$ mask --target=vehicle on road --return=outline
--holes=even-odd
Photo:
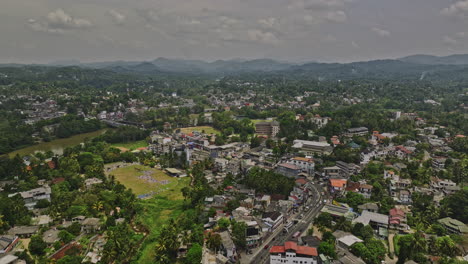
[[[269,245],[265,245],[264,248],[265,250],[269,248]]]
[[[294,233],[293,238],[298,238],[300,236],[301,232],[297,231],[299,232]]]

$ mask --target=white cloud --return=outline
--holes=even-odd
[[[377,27],[373,27],[371,30],[375,33],[382,37],[388,37],[392,34],[387,30],[385,30]]]
[[[89,20],[81,18],[77,18],[73,17],[67,13],[62,9],[58,9],[47,14],[46,18],[41,20],[31,19],[28,20],[27,23],[32,30],[36,31],[52,33],[63,33],[67,30],[78,29],[84,29],[93,27],[93,24]]]
[[[278,25],[278,19],[273,17],[269,17],[267,18],[260,19],[256,22],[259,24],[263,26],[269,28],[273,28],[277,23]]]
[[[356,48],[360,48],[359,44],[354,41],[352,41],[351,44],[352,47]]]
[[[113,9],[112,9],[108,11],[108,13],[111,17],[114,23],[118,25],[123,25],[126,19],[126,16],[123,14]]]
[[[443,42],[448,45],[455,45],[459,42],[457,40],[453,38],[448,36],[444,36],[443,38]]]
[[[463,38],[468,35],[467,34],[466,32],[459,32],[455,34],[457,35],[456,36],[459,38]]]
[[[263,43],[266,44],[277,44],[279,41],[275,34],[271,32],[259,30],[257,29],[251,29],[247,31],[248,37],[250,41]]]
[[[339,23],[345,22],[347,20],[347,16],[345,12],[341,10],[337,10],[339,11],[335,11],[329,12],[327,13],[326,18],[328,21]]]
[[[64,11],[64,10],[60,8],[56,10],[51,12],[47,15],[47,23],[49,27],[54,28],[70,29],[75,28],[88,28],[93,26],[93,24],[88,20],[80,18],[75,18],[70,15]]]
[[[451,16],[463,17],[468,16],[468,0],[460,0],[450,5],[449,7],[442,9],[441,13],[444,15]]]

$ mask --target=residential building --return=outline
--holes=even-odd
[[[263,213],[262,217],[262,221],[269,227],[269,231],[272,231],[279,227],[283,221],[283,215],[279,212],[275,212],[277,211],[273,212],[267,212]]]
[[[88,234],[90,233],[94,233],[100,230],[101,228],[100,219],[98,218],[87,218],[81,222],[81,228],[82,232],[84,232]]]
[[[357,243],[361,243],[364,242],[364,241],[353,235],[347,235],[345,236],[340,238],[336,240],[337,246],[338,246],[344,249],[350,249],[351,246]]]
[[[301,168],[296,165],[289,163],[280,163],[276,168],[276,172],[290,178],[294,178],[298,176],[298,174],[302,172]]]
[[[379,227],[383,227],[387,228],[388,226],[389,221],[389,217],[386,215],[371,212],[364,210],[361,215],[352,221],[354,223],[361,223],[364,225],[371,225],[374,229],[378,229]]]
[[[389,211],[389,228],[401,231],[405,231],[409,230],[409,226],[407,225],[407,221],[406,214],[403,210],[396,208],[394,208]]]
[[[313,159],[312,158],[302,157],[295,157],[287,161],[287,163],[292,164],[298,167],[304,172],[308,174],[310,176],[314,175],[315,169],[315,164]]]
[[[0,255],[5,254],[9,252],[15,247],[19,240],[19,237],[14,235],[1,235],[0,238]]]
[[[255,124],[255,128],[256,134],[263,135],[265,135],[269,137],[274,137],[278,134],[280,129],[280,125],[279,122],[275,121],[271,121],[273,122],[260,122]]]
[[[338,161],[337,160],[336,165],[340,170],[339,175],[344,178],[349,178],[349,177],[358,173],[360,169],[360,167],[356,165],[351,163],[347,163],[342,161]]]
[[[24,200],[25,204],[26,207],[30,210],[34,209],[35,206],[39,200],[46,200],[51,201],[51,196],[50,198],[51,193],[51,189],[49,186],[45,185],[44,186],[34,189],[28,191],[22,192],[19,193]],[[10,194],[9,197],[11,197],[17,195],[17,193],[13,193],[15,194]]]
[[[334,194],[338,194],[344,191],[347,185],[347,180],[345,179],[329,179],[330,188],[330,192]]]
[[[21,238],[27,238],[38,232],[39,228],[39,226],[17,226],[10,228],[7,232],[8,235],[17,236]]]
[[[294,242],[289,241],[285,242],[284,246],[273,246],[270,250],[270,263],[273,264],[318,264],[318,255],[317,248],[305,246],[299,246]]]
[[[226,231],[219,233],[221,237],[222,251],[224,256],[228,258],[229,259],[234,260],[236,257],[236,248],[232,239],[231,238],[230,234]]]

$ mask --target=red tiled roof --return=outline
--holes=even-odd
[[[298,157],[294,157],[293,160],[308,162],[313,162],[314,160],[312,158]]]
[[[56,165],[54,161],[51,161],[47,162],[48,167],[51,169],[55,169],[56,167]]]
[[[300,178],[296,180],[296,183],[298,183],[302,185],[308,184],[307,183],[308,181],[306,179]]]
[[[394,208],[390,210],[389,213],[390,216],[393,217],[399,216],[404,217],[405,215],[404,211],[400,209],[396,208]]]
[[[274,246],[270,249],[270,253],[283,253],[289,250],[293,250],[294,251],[298,254],[303,255],[314,256],[318,256],[318,254],[317,249],[313,247],[303,246],[298,246],[297,243],[290,241],[286,241],[288,242],[285,242],[284,246]]]
[[[270,253],[284,253],[285,251],[285,247],[283,246],[272,246],[270,250]]]
[[[329,180],[332,187],[336,187],[343,188],[345,186],[347,181],[344,179],[331,179]]]

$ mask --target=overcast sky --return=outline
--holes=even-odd
[[[468,0],[0,0],[0,62],[42,63],[60,60],[100,61],[117,60],[149,60],[159,57],[212,60],[236,58],[271,58],[290,61],[350,61],[400,57],[411,54],[425,54],[444,55],[456,53],[468,53]]]

